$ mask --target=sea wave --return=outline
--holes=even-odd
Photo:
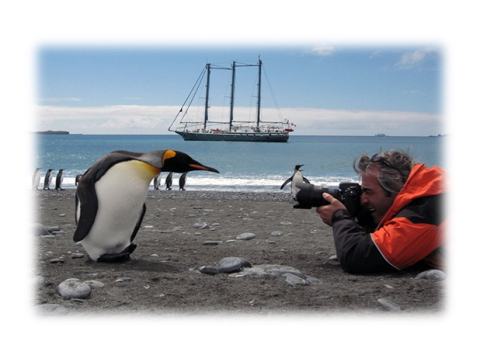
[[[280,188],[286,179],[276,175],[263,177],[253,176],[236,177],[230,176],[215,176],[217,175],[205,176],[193,174],[187,177],[187,181],[185,187],[187,190],[208,191],[212,190],[242,192],[274,192],[281,191]],[[342,177],[327,176],[323,177],[312,177],[307,179],[313,184],[324,187],[338,187],[339,183],[344,182],[358,182],[356,178],[352,177]],[[66,176],[63,181],[62,188],[75,188],[75,177]],[[179,189],[178,180],[181,174],[174,174],[172,189]],[[166,174],[160,180],[160,189],[165,191],[165,182]],[[290,191],[290,184],[287,184],[282,190],[286,192]],[[54,189],[55,177],[52,182],[52,186]],[[153,180],[150,185],[153,190]],[[42,180],[39,187],[43,187]]]

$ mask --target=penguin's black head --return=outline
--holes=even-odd
[[[166,150],[163,154],[163,164],[162,171],[175,172],[187,172],[197,170],[201,170],[219,173],[219,171],[211,167],[205,166],[193,159],[188,155],[182,152],[170,150]]]
[[[300,165],[296,165],[295,167],[295,170],[300,170],[300,169],[303,165],[304,164]]]
[[[182,152],[170,150],[156,150],[143,153],[139,153],[120,150],[106,155],[107,160],[113,165],[118,162],[128,160],[138,160],[146,163],[164,172],[187,172],[195,170],[204,170],[219,173],[219,171],[211,167],[205,166],[191,158],[190,156]],[[110,166],[103,166],[107,168]]]

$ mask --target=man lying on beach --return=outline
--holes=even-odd
[[[372,216],[376,226],[372,233],[367,233],[354,219],[343,204],[328,193],[323,193],[323,198],[331,204],[318,207],[317,211],[324,223],[332,227],[337,256],[343,269],[350,273],[368,273],[388,271],[394,269],[400,270],[421,262],[425,263],[435,268],[442,268],[443,260],[442,246],[446,223],[445,215],[442,210],[442,202],[445,190],[443,170],[437,167],[428,168],[423,164],[417,164],[412,157],[401,151],[392,150],[370,156],[362,155],[354,161],[354,169],[360,176],[362,189],[361,204]]]

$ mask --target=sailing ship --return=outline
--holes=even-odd
[[[259,59],[257,64],[238,64],[234,61],[230,67],[221,67],[207,63],[187,98],[170,126],[168,130],[177,133],[186,141],[234,141],[257,142],[287,142],[293,125],[285,118],[278,121],[265,121],[261,120],[262,61]],[[234,118],[235,79],[237,67],[246,67],[248,66],[258,66],[258,72],[256,118],[253,120],[238,119]],[[210,77],[211,71],[216,69],[227,70],[232,70],[230,89],[230,104],[229,117],[228,121],[211,120],[209,116]],[[205,101],[202,119],[190,120],[187,115],[194,98],[205,77],[206,77],[206,86]],[[175,129],[171,128],[177,123]]]

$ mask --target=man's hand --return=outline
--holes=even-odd
[[[324,194],[323,192],[323,198],[331,204],[323,206],[317,208],[316,211],[320,216],[324,223],[330,226],[332,226],[332,217],[335,212],[339,210],[346,209],[346,208],[340,201],[336,199],[331,195],[325,192]]]

